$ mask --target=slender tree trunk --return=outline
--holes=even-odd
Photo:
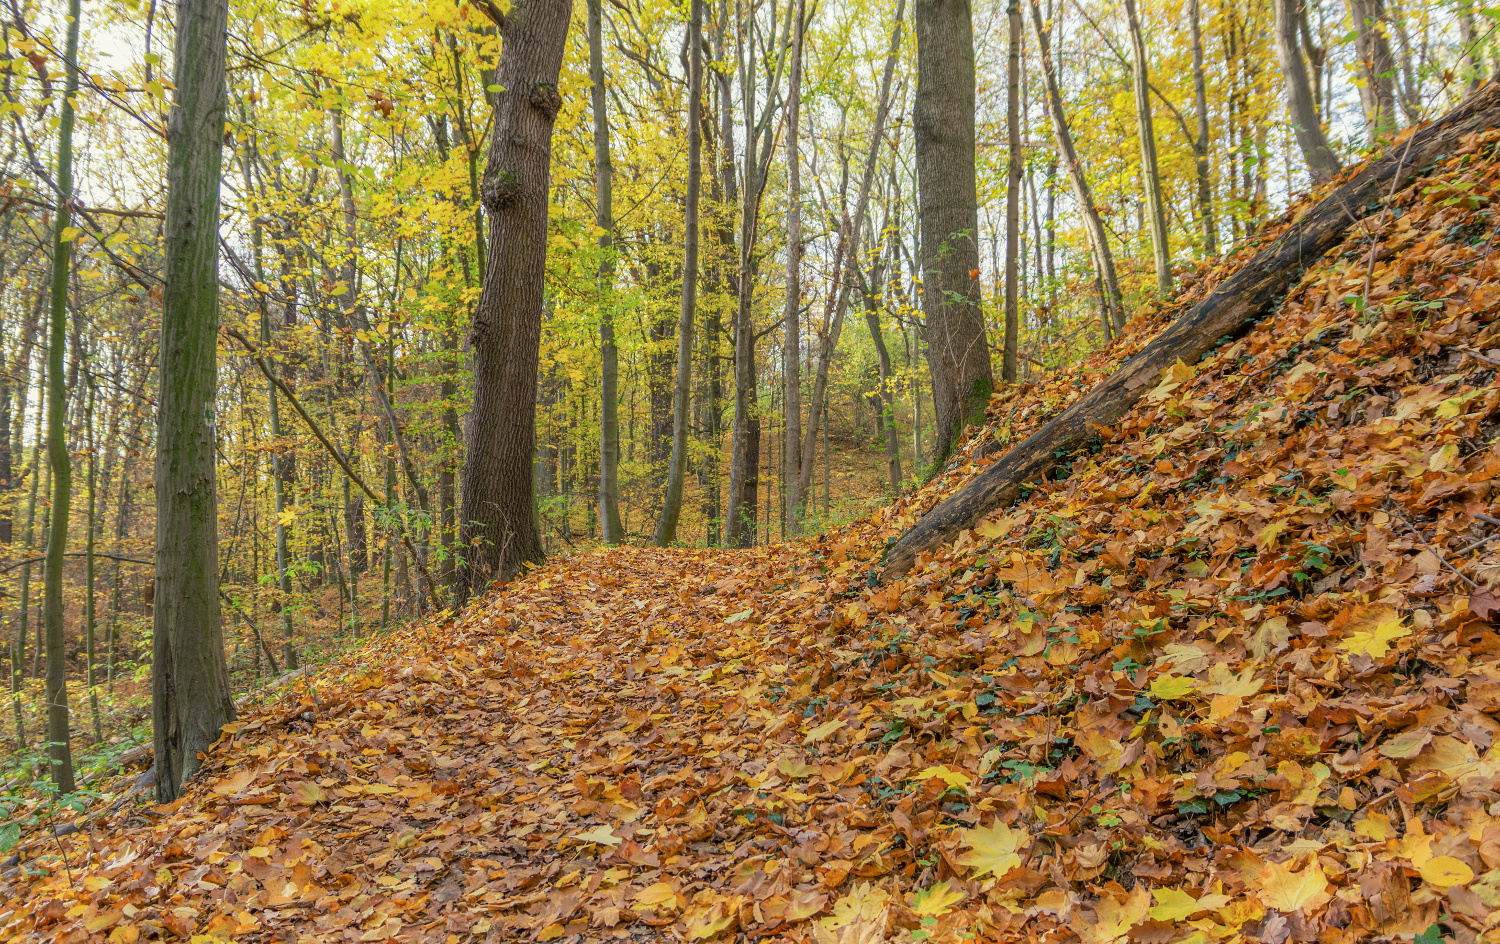
[[[366,371],[372,395],[388,426],[411,495],[424,515],[430,511],[428,492],[418,473],[390,394],[390,376],[394,374],[394,364],[388,365],[388,372],[383,372],[369,340],[373,335],[363,302],[358,254],[357,212],[353,194],[353,185],[343,145],[343,105],[332,108],[332,150],[336,165],[345,240],[345,261],[341,275],[347,294],[339,298],[337,308],[352,319],[356,344]]]
[[[492,140],[482,188],[483,203],[489,212],[489,241],[484,280],[471,331],[475,393],[462,478],[461,541],[465,567],[459,575],[457,599],[461,604],[496,582],[512,579],[526,563],[541,561],[543,552],[534,504],[531,459],[534,452],[536,385],[543,306],[552,129],[561,103],[558,80],[572,5],[571,0],[516,0],[500,29],[504,44],[495,81],[503,90],[496,95]]]
[[[43,621],[46,655],[46,688],[48,755],[51,778],[59,793],[73,793],[74,783],[70,745],[70,722],[67,695],[63,586],[71,494],[71,467],[66,425],[67,400],[64,369],[68,322],[68,290],[74,234],[70,233],[73,166],[72,139],[75,118],[74,101],[79,87],[77,57],[81,12],[81,0],[70,0],[65,56],[66,84],[60,112],[56,179],[59,195],[53,226],[48,362],[47,451],[52,480],[51,526],[48,532],[44,570]]]
[[[1388,27],[1384,0],[1348,0],[1351,18],[1354,24],[1357,71],[1361,79],[1359,90],[1370,145],[1379,145],[1388,141],[1397,129],[1397,120],[1394,78],[1396,65],[1387,36]]]
[[[795,21],[786,116],[787,203],[786,238],[787,263],[784,311],[783,384],[784,441],[783,466],[784,519],[787,535],[794,536],[801,534],[802,507],[800,482],[802,462],[801,449],[801,271],[804,249],[801,232],[800,131],[800,106],[804,40],[806,25],[805,0],[796,0],[793,17]]]
[[[1298,40],[1296,6],[1300,0],[1275,0],[1275,43],[1278,62],[1284,78],[1288,113],[1311,180],[1315,185],[1336,176],[1343,167],[1328,145],[1314,103]]]
[[[702,32],[703,0],[691,0],[691,9],[688,36],[689,53],[688,150],[688,171],[686,185],[684,255],[678,331],[678,349],[673,404],[673,437],[666,492],[653,543],[664,548],[675,542],[687,472],[688,433],[691,417],[692,362],[699,262],[701,167]]]
[[[899,495],[901,484],[900,447],[895,415],[895,397],[892,362],[883,334],[881,323],[883,308],[877,292],[883,293],[884,265],[879,260],[863,284],[862,292],[867,326],[876,350],[880,384],[879,407],[887,461],[887,475],[890,494]]]
[[[1051,55],[1049,29],[1045,24],[1037,0],[1029,0],[1033,27],[1038,40],[1039,57],[1047,100],[1047,110],[1051,118],[1061,161],[1067,171],[1091,247],[1096,274],[1101,284],[1107,315],[1104,319],[1106,336],[1123,327],[1126,321],[1122,298],[1106,231],[1076,150],[1063,108],[1058,79]]]
[[[754,402],[756,396],[755,337],[752,319],[752,303],[759,262],[754,250],[757,240],[759,209],[772,154],[775,136],[771,121],[776,89],[785,60],[784,52],[769,68],[768,85],[772,91],[758,115],[755,99],[757,54],[754,48],[756,31],[753,10],[742,10],[746,14],[736,47],[745,122],[744,185],[741,202],[737,308],[734,316],[735,378],[734,421],[727,516],[727,543],[732,547],[750,547],[755,545],[761,430]],[[793,8],[790,4],[775,49],[788,50]]]
[[[613,177],[602,45],[602,0],[587,0],[591,93],[597,186],[596,223],[601,231],[598,242],[601,255],[599,265],[601,372],[599,513],[602,536],[605,544],[618,544],[626,540],[619,510],[618,468],[620,457],[620,433],[618,415],[618,348],[615,337],[613,286],[616,264],[613,243],[612,185]]]
[[[942,464],[969,425],[981,423],[994,383],[979,296],[978,219],[975,168],[975,89],[973,36],[969,0],[916,0],[917,82],[913,115],[920,223],[924,313],[926,317],[938,435],[933,469]]]
[[[1474,0],[1459,0],[1458,9],[1458,20],[1461,50],[1459,65],[1459,76],[1467,93],[1471,94],[1477,90],[1484,78],[1484,72],[1480,50],[1482,39],[1477,35],[1474,13]]]
[[[844,218],[833,260],[833,272],[848,274],[830,287],[825,309],[811,403],[802,440],[798,487],[799,493],[806,498],[814,487],[813,474],[817,437],[826,407],[830,367],[841,333],[847,309],[850,289],[859,282],[858,257],[861,233],[865,226],[870,197],[888,117],[895,66],[899,53],[905,6],[904,0],[898,0],[887,58],[884,66],[875,119],[860,181],[853,220]]]
[[[1204,256],[1212,256],[1217,254],[1217,227],[1213,205],[1211,173],[1209,161],[1210,137],[1201,21],[1200,0],[1189,0],[1189,21],[1192,50],[1194,98],[1196,125],[1196,137],[1193,143],[1195,165],[1196,197],[1199,221],[1202,232]]]
[[[1020,66],[1022,21],[1018,0],[1010,0],[1007,9],[1008,36],[1009,42],[1007,78],[1007,161],[1006,240],[1004,288],[1005,328],[1002,368],[1002,382],[1015,384],[1019,379],[1018,347],[1019,325],[1019,280],[1018,262],[1020,185],[1022,176],[1020,102]]]
[[[1173,285],[1169,239],[1166,220],[1162,180],[1158,161],[1150,95],[1147,52],[1134,0],[1124,0],[1133,52],[1133,76],[1147,211],[1149,221],[1157,290],[1164,295],[1171,292]]]
[[[97,510],[98,460],[94,429],[95,388],[91,376],[88,385],[85,425],[89,447],[87,476],[88,504],[85,559],[85,611],[84,615],[86,660],[86,678],[89,696],[94,743],[103,741],[97,683],[96,660],[96,573],[95,548],[98,525]]]
[[[179,0],[174,58],[174,100],[168,123],[168,196],[165,226],[164,278],[156,470],[156,581],[153,646],[153,704],[157,797],[169,803],[201,763],[200,758],[235,714],[225,666],[219,604],[214,409],[218,316],[217,231],[224,127],[227,0]]]

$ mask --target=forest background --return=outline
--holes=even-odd
[[[600,540],[601,433],[606,402],[617,408],[619,539],[648,544],[659,534],[677,416],[686,438],[677,543],[745,546],[821,530],[867,513],[941,462],[951,438],[938,422],[922,288],[913,102],[918,66],[907,4],[714,1],[704,5],[700,265],[696,302],[679,318],[689,198],[688,5],[647,0],[577,4],[564,60],[555,133],[533,483],[548,554]],[[231,677],[241,690],[424,610],[445,605],[455,569],[465,412],[474,395],[466,342],[486,250],[480,195],[500,44],[487,6],[460,2],[303,2],[298,6],[250,1],[230,4],[229,127],[225,137],[217,437],[221,582]],[[999,382],[1026,382],[1106,344],[1125,320],[1193,277],[1192,263],[1234,248],[1318,177],[1454,103],[1500,62],[1495,10],[1452,0],[1240,0],[1111,4],[1051,0],[1023,6],[980,1],[973,9],[977,215],[971,272]],[[172,5],[149,0],[83,5],[77,56],[68,56],[64,5],[6,0],[0,78],[0,518],[14,762],[33,756],[44,708],[40,560],[53,508],[46,431],[49,297],[60,177],[55,149],[68,62],[78,67],[69,250],[63,394],[76,497],[67,537],[65,662],[92,764],[143,741],[152,616],[153,466]],[[601,219],[598,137],[608,127],[613,212]],[[1309,149],[1296,108],[1310,107],[1325,141]],[[602,85],[590,80],[590,18],[596,19]],[[685,375],[685,410],[674,410],[674,388]],[[1304,74],[1302,105],[1288,63]]]

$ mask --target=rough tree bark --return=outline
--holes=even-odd
[[[1330,148],[1320,122],[1302,56],[1298,36],[1297,0],[1275,0],[1275,42],[1278,61],[1285,80],[1288,113],[1311,179],[1316,184],[1330,179],[1340,172],[1342,164]]]
[[[618,348],[616,343],[612,294],[616,263],[613,248],[613,221],[612,198],[613,168],[611,156],[602,45],[602,0],[587,0],[591,98],[597,183],[596,222],[601,230],[598,243],[601,253],[597,282],[601,293],[600,342],[601,347],[600,474],[598,498],[602,539],[608,544],[620,544],[625,538],[619,507],[618,469],[620,453],[620,435],[618,415]]]
[[[975,88],[973,34],[969,0],[918,0],[914,7],[917,44],[917,82],[913,109],[923,292],[936,419],[936,444],[933,467],[941,466],[967,425],[981,422],[994,383],[979,295],[978,217],[975,172]]]
[[[489,241],[483,282],[470,333],[473,351],[474,401],[468,421],[468,447],[462,473],[460,552],[464,561],[455,590],[460,604],[498,581],[510,580],[527,564],[544,558],[533,498],[532,459],[534,450],[536,386],[543,307],[552,129],[561,103],[558,80],[572,6],[571,0],[518,0],[497,25],[504,41],[495,82],[504,90],[496,94],[492,138],[480,195],[489,215]]]
[[[1264,314],[1296,275],[1340,242],[1347,230],[1391,193],[1408,183],[1426,166],[1455,147],[1464,135],[1500,124],[1500,83],[1491,83],[1447,115],[1421,129],[1366,166],[1317,205],[1305,212],[1286,232],[1122,366],[1114,374],[974,478],[964,488],[932,510],[902,536],[888,554],[882,580],[907,573],[919,554],[939,546],[995,509],[1016,501],[1026,483],[1038,480],[1096,434],[1096,428],[1111,426],[1157,381],[1162,371],[1180,359],[1193,364],[1227,337],[1243,333]]]
[[[696,312],[699,259],[701,167],[702,30],[703,0],[692,0],[688,36],[688,168],[686,184],[684,253],[678,329],[678,347],[673,400],[673,436],[666,491],[654,538],[656,546],[667,547],[675,542],[686,478],[694,329]]]
[[[157,422],[155,591],[153,653],[153,707],[156,790],[159,802],[171,802],[200,763],[200,758],[235,714],[225,663],[219,605],[214,405],[217,377],[219,199],[226,102],[227,0],[179,0],[174,51],[174,99],[168,122],[168,194],[165,221],[164,281]]]

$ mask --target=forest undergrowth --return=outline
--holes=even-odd
[[[1500,411],[1500,257],[1494,220],[1500,131],[1474,137],[1307,269],[1268,318],[1197,365],[1181,364],[1072,465],[887,585],[878,580],[883,551],[909,524],[1101,378],[1250,256],[1256,246],[1188,276],[1173,302],[1137,316],[1121,340],[1073,368],[993,397],[987,425],[931,483],[857,523],[818,538],[746,551],[598,549],[555,560],[466,609],[385,636],[232,723],[181,800],[163,807],[123,795],[61,832],[31,829],[0,881],[0,939],[42,941],[898,940],[1213,941],[1494,940],[1500,933],[1500,730],[1499,539]]]

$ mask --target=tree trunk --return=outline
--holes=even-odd
[[[956,533],[971,527],[992,510],[1016,501],[1026,483],[1036,481],[1096,434],[1096,427],[1111,427],[1157,381],[1162,371],[1180,359],[1192,365],[1226,338],[1241,334],[1270,309],[1292,278],[1340,242],[1347,230],[1381,201],[1411,181],[1425,167],[1454,148],[1465,135],[1500,124],[1500,84],[1493,83],[1441,119],[1421,129],[1403,143],[1393,147],[1300,217],[1287,231],[1121,367],[1114,374],[970,481],[964,488],[931,511],[905,533],[888,554],[884,575],[886,580],[908,572],[920,554],[952,539]]]
[[[1004,286],[1004,308],[1005,326],[1001,380],[1006,383],[1016,383],[1019,379],[1018,344],[1019,336],[1019,271],[1018,260],[1020,187],[1022,174],[1020,102],[1020,64],[1022,23],[1018,0],[1010,0],[1007,9],[1008,38],[1007,97],[1007,142],[1006,237]]]
[[[534,450],[536,385],[544,291],[552,129],[562,100],[557,85],[571,12],[572,0],[516,0],[500,28],[504,43],[495,83],[504,89],[496,95],[493,133],[481,195],[489,216],[489,237],[483,284],[471,327],[475,398],[468,422],[468,447],[462,474],[460,549],[465,563],[457,582],[457,602],[462,603],[497,582],[512,579],[526,563],[541,561],[543,552],[534,504],[531,461]]]
[[[1277,57],[1285,82],[1288,114],[1312,181],[1316,184],[1329,180],[1340,172],[1343,166],[1329,146],[1317,113],[1298,41],[1296,6],[1301,0],[1275,0],[1275,41]]]
[[[799,127],[804,38],[806,27],[805,0],[797,0],[793,14],[795,22],[788,90],[786,129],[787,191],[786,231],[787,255],[786,289],[784,306],[783,387],[784,440],[783,465],[785,530],[790,537],[801,534],[802,507],[800,483],[801,473],[801,328],[800,312],[801,292],[800,275],[804,250],[801,234],[801,201]]]
[[[1382,145],[1391,139],[1397,128],[1396,104],[1394,82],[1395,61],[1389,44],[1384,0],[1348,0],[1351,17],[1354,25],[1357,72],[1363,81],[1358,86],[1370,145]]]
[[[1483,40],[1477,34],[1474,15],[1474,0],[1459,0],[1458,20],[1461,49],[1459,64],[1459,78],[1463,82],[1466,92],[1471,94],[1478,89],[1484,77],[1484,72],[1480,50]]]
[[[752,12],[744,30],[750,42],[738,42],[737,62],[744,105],[745,134],[744,185],[741,202],[737,305],[733,323],[734,341],[735,401],[729,491],[726,513],[728,545],[732,547],[749,547],[755,544],[759,467],[760,425],[752,404],[756,394],[755,337],[752,321],[752,304],[759,263],[754,248],[757,239],[759,209],[775,137],[771,120],[775,103],[775,93],[785,61],[794,7],[790,5],[780,35],[772,47],[783,50],[767,78],[770,90],[762,111],[757,115],[755,96],[757,55],[752,46],[757,32]]]
[[[1113,330],[1123,328],[1126,321],[1122,298],[1106,231],[1078,156],[1063,109],[1057,74],[1051,57],[1049,31],[1045,25],[1037,0],[1030,0],[1033,27],[1038,40],[1042,74],[1048,103],[1047,110],[1051,118],[1060,158],[1068,174],[1091,247],[1096,274],[1101,285],[1107,313],[1105,335],[1110,336]]]
[[[688,432],[691,418],[690,406],[693,342],[696,310],[699,261],[699,201],[701,186],[702,0],[692,0],[688,36],[689,53],[688,128],[688,168],[685,199],[684,259],[680,300],[676,373],[673,400],[673,437],[666,492],[653,543],[665,548],[675,542],[687,471]]]
[[[1196,138],[1193,145],[1195,163],[1196,197],[1200,225],[1203,235],[1203,249],[1205,257],[1217,254],[1217,227],[1214,213],[1209,155],[1210,138],[1200,8],[1200,0],[1189,0],[1189,20],[1192,51]]]
[[[883,336],[880,317],[883,312],[881,300],[875,293],[883,291],[884,266],[878,261],[864,283],[862,292],[867,326],[877,353],[880,388],[878,397],[880,413],[878,428],[882,429],[887,461],[887,475],[890,494],[899,495],[901,484],[900,449],[895,417],[895,397],[891,357]]]
[[[841,333],[848,306],[849,291],[859,282],[858,256],[860,235],[865,226],[871,192],[888,118],[895,66],[899,55],[905,5],[904,0],[898,0],[887,57],[884,65],[875,119],[863,169],[852,223],[845,215],[833,260],[833,273],[847,273],[847,278],[837,279],[827,295],[812,397],[807,423],[801,442],[801,462],[797,485],[804,499],[811,494],[814,484],[812,479],[817,437],[826,407],[830,367]]]
[[[1133,51],[1132,68],[1146,203],[1149,222],[1157,290],[1163,295],[1169,294],[1173,286],[1169,240],[1152,113],[1146,47],[1134,0],[1125,0],[1128,27]]]
[[[596,222],[601,231],[598,243],[601,255],[598,272],[598,285],[601,296],[600,313],[601,374],[599,513],[602,538],[606,544],[618,544],[626,540],[619,510],[618,470],[620,455],[620,435],[618,415],[618,348],[616,343],[612,292],[616,265],[613,244],[612,184],[613,178],[602,46],[602,0],[587,0],[591,98],[597,184]]]
[[[225,77],[227,0],[179,0],[174,55],[174,100],[168,123],[168,196],[165,222],[164,283],[155,485],[157,506],[153,666],[154,752],[158,801],[175,800],[185,780],[200,766],[199,753],[205,752],[235,715],[224,657],[219,604],[214,402],[217,383],[218,275],[217,239],[226,90]]]
[[[934,470],[946,459],[968,425],[981,423],[994,383],[979,295],[978,218],[975,172],[975,88],[973,35],[969,0],[917,0],[915,11],[917,46],[917,83],[913,110],[923,285],[923,310],[926,317],[937,428]]]
[[[57,159],[58,206],[53,223],[48,361],[47,454],[52,476],[51,527],[47,537],[44,569],[43,622],[46,656],[45,700],[47,705],[47,730],[50,777],[60,794],[74,792],[67,695],[63,588],[71,493],[71,462],[66,427],[67,400],[64,370],[68,320],[68,291],[74,235],[70,233],[73,165],[72,140],[75,116],[73,104],[79,86],[77,52],[81,13],[81,0],[70,0],[65,56],[66,88],[61,103]]]

